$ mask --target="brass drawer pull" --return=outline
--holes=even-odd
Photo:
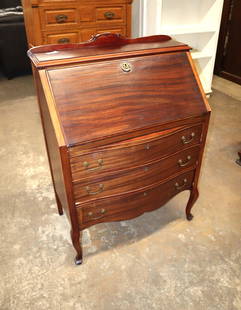
[[[61,15],[57,15],[56,18],[55,16],[57,23],[64,23],[68,18],[68,16],[63,14],[59,14]]]
[[[108,11],[104,13],[105,18],[108,19],[113,19],[115,15],[115,13],[110,11]]]
[[[99,159],[97,160],[98,166],[94,168],[89,168],[89,164],[90,166],[89,162],[85,161],[84,163],[83,161],[83,166],[84,166],[86,170],[93,171],[97,170],[102,169],[104,163],[103,159]]]
[[[89,211],[91,212],[88,212],[88,216],[93,218],[90,219],[95,220],[102,218],[103,216],[106,212],[106,211],[103,207],[100,211],[100,216],[92,217],[93,216],[93,212]]]
[[[191,156],[189,155],[188,154],[187,159],[185,162],[181,159],[178,160],[178,163],[180,167],[184,167],[188,165],[189,161],[191,160]]]
[[[193,141],[194,137],[195,137],[195,133],[193,132],[192,131],[190,138],[189,139],[184,136],[181,137],[183,144],[188,144]]]
[[[90,186],[86,186],[86,190],[89,195],[95,195],[102,192],[104,189],[104,185],[103,184],[99,184],[99,189],[95,192],[91,192],[91,190]]]
[[[180,186],[178,182],[175,183],[175,185],[176,189],[179,190],[185,187],[186,183],[187,183],[187,179],[186,178],[183,180],[183,184],[181,185]]]
[[[61,44],[69,43],[70,41],[70,39],[68,38],[62,38],[58,40],[58,43]]]

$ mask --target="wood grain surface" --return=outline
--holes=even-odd
[[[53,43],[57,44],[61,42],[53,41],[53,35],[63,36],[68,32],[76,33],[77,41],[63,42],[61,43],[73,43],[84,42],[90,40],[92,36],[102,32],[111,32],[120,33],[129,37],[131,36],[131,6],[132,0],[62,0],[22,0],[23,9],[28,42],[30,47]]]
[[[187,220],[193,219],[191,210],[199,195],[198,182],[210,115],[210,108],[206,100],[193,63],[191,59],[188,46],[174,42],[167,36],[155,36],[133,40],[112,34],[96,36],[91,42],[84,44],[57,45],[32,49],[29,54],[33,62],[42,120],[59,211],[62,215],[62,205],[66,208],[71,224],[71,239],[77,254],[75,262],[79,265],[82,261],[81,230],[101,222],[117,221],[130,219],[160,207],[181,191],[190,190],[190,196],[185,211]]]
[[[80,174],[78,180],[74,182],[73,186],[75,199],[77,201],[85,202],[87,200],[94,200],[100,198],[129,192],[155,184],[169,177],[180,173],[187,168],[195,167],[197,163],[199,152],[199,147],[194,147],[171,156],[169,156],[164,159],[152,163],[127,170],[118,171],[101,176],[95,175],[86,179],[82,179]]]
[[[202,130],[202,124],[199,125],[180,129],[175,128],[161,132],[127,140],[119,143],[114,143],[106,146],[88,150],[82,149],[82,156],[75,156],[70,159],[73,178],[74,181],[80,178],[87,178],[93,176],[100,176],[109,172],[139,166],[159,159],[185,149],[189,147],[200,143]],[[80,153],[70,150],[70,155],[76,155]],[[187,143],[183,143],[182,136],[186,139]],[[97,164],[99,160],[103,161],[101,165]],[[85,167],[84,163],[88,163],[88,167]],[[194,132],[195,136],[191,137]]]
[[[115,221],[122,220],[135,217],[144,213],[144,212],[151,211],[160,207],[171,198],[180,192],[191,188],[194,174],[194,171],[190,171],[172,179],[165,183],[146,190],[143,190],[133,194],[119,196],[112,198],[98,200],[91,203],[87,203],[77,208],[77,212],[82,221],[80,221],[80,227],[83,228],[102,222]],[[179,186],[184,185],[181,189],[177,189],[176,184],[177,182]],[[183,185],[186,178],[187,182]]]
[[[68,44],[48,45],[31,48],[27,53],[37,68],[52,67],[58,65],[66,65],[66,60],[68,60],[68,65],[76,63],[79,63],[126,57],[164,53],[175,51],[189,51],[190,47],[185,44],[172,40],[170,36],[164,35],[151,36],[142,38],[127,39],[119,34],[113,33],[104,33],[93,36],[88,42],[75,44]]]
[[[200,94],[197,90],[197,84],[193,77],[192,71],[185,53],[168,54],[109,61],[68,68],[49,70],[48,74],[58,110],[68,145],[80,144],[114,135],[122,134],[129,131],[146,128],[175,120],[190,118],[207,112]],[[131,65],[131,72],[125,72],[120,68],[124,61]],[[65,85],[64,89],[61,85]]]

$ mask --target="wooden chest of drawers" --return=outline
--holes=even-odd
[[[76,43],[89,40],[94,35],[108,32],[113,33],[117,33],[129,37],[131,34],[131,6],[132,0],[46,0],[22,0],[24,11],[25,23],[28,41],[30,47],[39,45],[48,44]]]
[[[64,207],[71,224],[71,234],[73,245],[77,252],[76,264],[82,263],[82,252],[80,238],[83,229],[101,222],[116,221],[129,219],[160,207],[175,195],[184,190],[190,190],[190,197],[186,207],[187,220],[192,220],[191,209],[198,196],[197,186],[210,114],[210,109],[207,103],[191,59],[188,46],[171,40],[169,36],[157,36],[135,39],[126,39],[118,35],[104,34],[95,37],[88,43],[68,45],[56,45],[33,48],[28,52],[33,64],[40,109],[56,197],[60,215]]]

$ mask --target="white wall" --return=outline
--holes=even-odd
[[[143,26],[142,23],[142,15],[141,17],[142,12],[141,7],[142,3],[142,0],[134,0],[132,6],[132,38],[141,36],[141,31]]]

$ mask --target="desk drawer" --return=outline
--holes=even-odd
[[[77,32],[70,32],[70,33],[52,34],[46,34],[45,43],[48,44],[62,44],[77,43],[80,41],[79,38],[79,33]]]
[[[78,12],[77,8],[70,8],[56,9],[52,9],[42,8],[40,12],[41,16],[41,20],[42,28],[45,29],[49,29],[53,30],[56,29],[64,29],[75,26],[75,28],[78,24]]]
[[[115,195],[128,192],[153,185],[158,183],[173,175],[180,173],[187,168],[194,167],[197,163],[200,149],[198,147],[194,147],[159,161],[147,165],[132,169],[122,171],[117,174],[112,174],[102,177],[93,177],[86,180],[80,180],[73,185],[75,200],[82,202],[88,200]]]
[[[126,20],[125,13],[125,6],[117,6],[119,7],[113,6],[115,7],[96,7],[96,23],[98,24],[102,24],[121,23],[125,23],[125,18]]]
[[[191,188],[194,177],[194,170],[180,175],[163,184],[148,189],[142,190],[133,194],[123,195],[106,199],[102,199],[89,203],[84,204],[80,207],[77,207],[77,211],[80,223],[82,228],[90,226],[95,223],[102,222],[119,220],[123,220],[134,217],[148,211],[158,208],[178,193]]]
[[[185,149],[189,147],[200,143],[202,131],[202,124],[183,129],[174,129],[137,138],[131,139],[127,141],[110,145],[106,147],[99,147],[98,149],[92,150],[85,154],[78,156],[81,152],[81,147],[74,147],[69,149],[71,160],[71,165],[73,181],[96,175],[100,176],[100,174],[112,171],[121,170],[143,165],[149,162],[161,159],[163,157]]]
[[[120,34],[124,36],[126,35],[126,27],[122,26],[124,27],[118,27],[111,29],[113,28],[97,29],[96,33],[98,34],[107,33],[113,33]]]

